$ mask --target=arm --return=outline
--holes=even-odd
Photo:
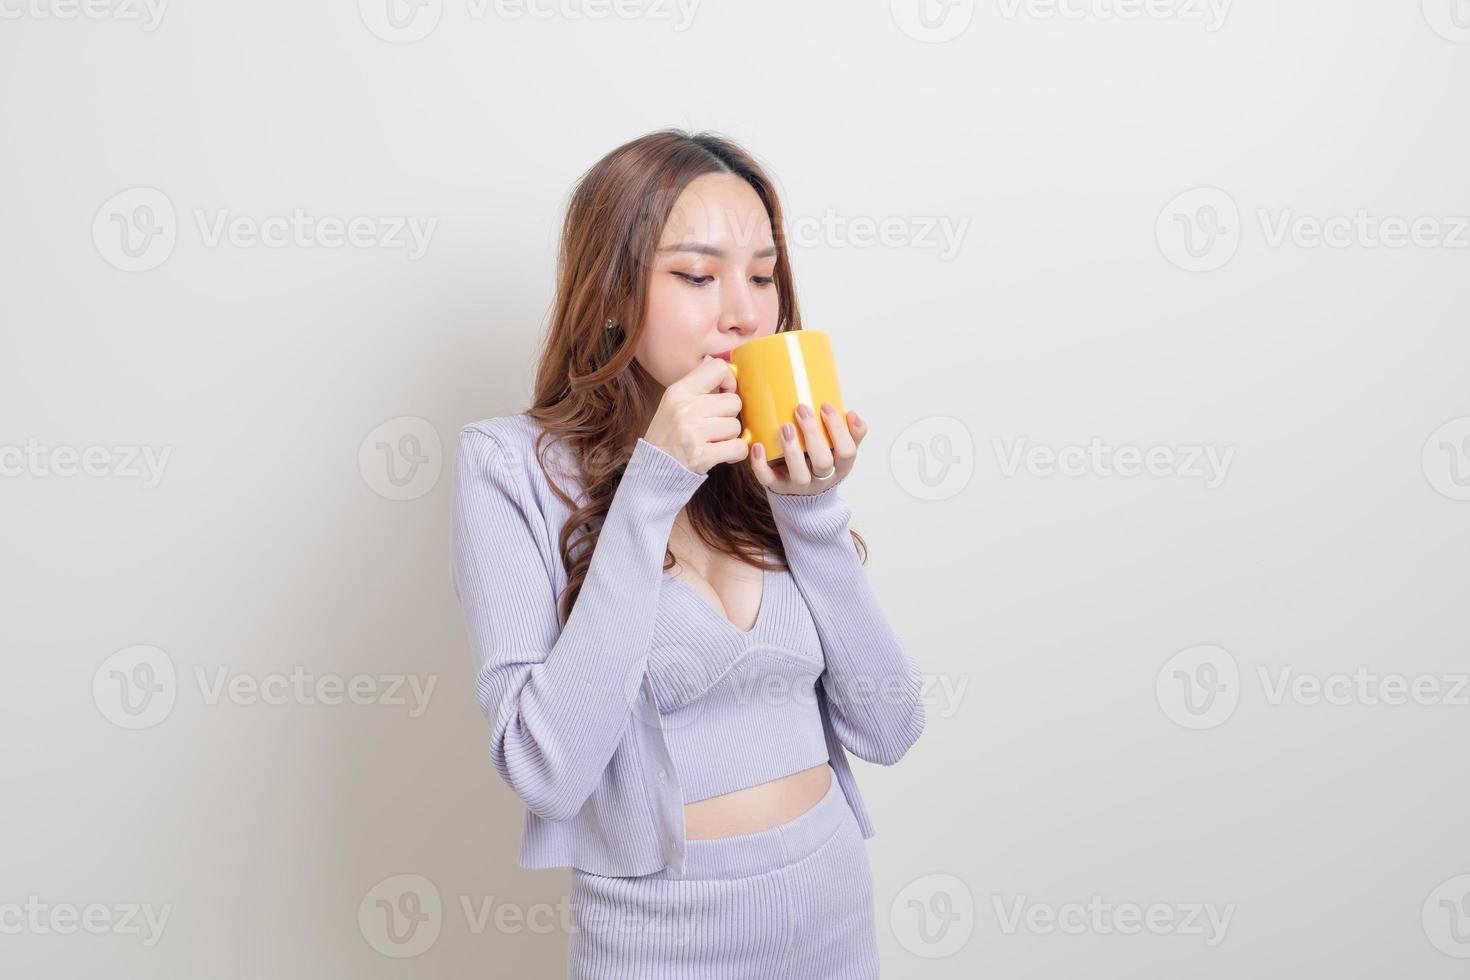
[[[549,537],[540,510],[530,496],[520,467],[538,465],[534,459],[520,459],[487,433],[471,426],[461,431],[455,467],[452,509],[453,583],[465,613],[477,668],[476,697],[492,729],[490,752],[494,767],[532,812],[552,821],[574,817],[595,788],[626,730],[646,669],[646,658],[656,616],[663,557],[675,517],[705,478],[652,444],[640,438],[608,510],[582,588],[565,625],[558,628],[554,582],[537,542]]]
[[[821,680],[831,711],[833,728],[843,745],[863,760],[889,766],[898,761],[921,734],[925,723],[921,668],[907,653],[883,613],[859,559],[849,530],[850,506],[837,495],[837,485],[813,495],[783,494],[768,490],[767,494],[791,572],[808,604],[819,635],[826,664]]]

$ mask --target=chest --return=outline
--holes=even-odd
[[[665,573],[665,581],[672,581],[698,596],[738,631],[750,633],[758,620],[768,584],[768,575],[762,570],[705,546],[686,541],[676,546],[671,543],[676,562],[675,567]]]
[[[727,687],[738,689],[746,698],[768,697],[772,689],[798,691],[808,689],[826,667],[817,626],[790,570],[775,568],[756,574],[759,579],[756,607],[746,629],[728,619],[704,592],[671,571],[662,575],[657,613],[648,658],[648,669],[660,712],[680,711]]]

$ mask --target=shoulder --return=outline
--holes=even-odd
[[[551,464],[559,476],[564,470],[564,447],[550,439],[541,439],[545,430],[541,423],[526,412],[516,414],[492,417],[466,423],[458,433],[461,456],[478,455],[486,464],[493,464],[499,473],[513,477],[518,484],[532,486],[547,481],[543,464]]]
[[[472,441],[478,438],[486,438],[503,452],[516,453],[532,445],[541,428],[540,424],[526,413],[492,417],[466,423],[460,430],[460,442]]]

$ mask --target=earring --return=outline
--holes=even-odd
[[[616,326],[616,322],[612,318],[608,318],[605,323],[605,330],[612,330]]]

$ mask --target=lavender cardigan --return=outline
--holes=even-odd
[[[460,431],[452,490],[453,585],[464,610],[475,663],[477,700],[491,728],[490,757],[498,773],[527,807],[518,862],[522,868],[572,867],[603,876],[632,876],[685,867],[683,806],[646,667],[663,580],[663,558],[675,517],[706,478],[640,437],[609,506],[581,591],[565,625],[558,627],[557,601],[567,581],[557,542],[570,510],[551,489],[533,454],[540,423],[524,414],[472,422]],[[813,617],[825,666],[815,689],[831,765],[866,840],[875,833],[844,751],[885,766],[897,762],[923,731],[922,675],[882,613],[848,531],[850,509],[834,487],[813,495],[767,494],[791,574]],[[543,456],[562,489],[581,502],[578,468],[563,445],[549,442]]]

